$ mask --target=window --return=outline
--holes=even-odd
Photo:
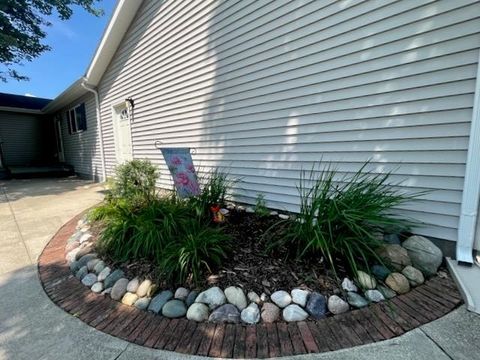
[[[129,119],[129,113],[127,108],[123,108],[120,113],[119,116],[120,121],[128,121]]]
[[[85,104],[83,103],[67,111],[66,115],[68,124],[69,134],[73,134],[81,132],[87,130]]]

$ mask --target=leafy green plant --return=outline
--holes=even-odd
[[[136,212],[142,207],[128,199],[120,198],[107,197],[103,202],[92,209],[88,212],[87,216],[88,220],[93,222],[97,221],[106,223],[120,216],[124,213]]]
[[[228,192],[231,188],[238,180],[231,178],[227,172],[223,172],[218,169],[214,169],[208,172],[207,172],[200,178],[200,182],[202,190],[199,196],[191,197],[188,201],[188,203],[196,213],[198,217],[210,218],[210,207],[214,205],[223,206]]]
[[[204,272],[209,271],[211,267],[219,265],[229,248],[229,236],[223,233],[220,228],[211,227],[202,219],[197,217],[188,203],[172,196],[159,198],[141,206],[133,206],[130,202],[123,199],[118,199],[105,203],[93,210],[90,214],[90,218],[103,222],[104,227],[97,244],[97,250],[101,253],[107,255],[117,261],[124,261],[147,260],[152,261],[163,276],[168,282],[183,281],[189,277],[196,282]]]
[[[394,207],[416,198],[420,193],[410,194],[400,193],[387,181],[391,173],[377,174],[365,170],[368,162],[353,176],[339,176],[338,171],[328,164],[317,173],[313,167],[309,174],[302,170],[298,188],[300,197],[300,212],[296,221],[284,221],[279,223],[285,228],[283,236],[273,238],[266,236],[268,249],[272,250],[279,246],[285,246],[291,255],[300,258],[310,256],[323,256],[335,272],[338,259],[345,261],[351,272],[355,275],[360,268],[367,269],[372,260],[379,260],[376,251],[381,242],[376,235],[377,231],[387,228],[396,228],[407,229],[414,223],[410,220],[400,217],[394,212]]]
[[[150,161],[145,159],[146,160],[132,160],[118,166],[115,171],[115,176],[111,182],[110,199],[124,199],[137,204],[148,203],[156,199],[156,190],[155,186],[158,175],[157,169]]]
[[[106,225],[99,239],[98,246],[99,250],[108,254],[117,260],[122,261],[136,259],[150,259],[154,260],[163,250],[167,244],[177,237],[179,230],[183,228],[192,216],[191,211],[181,203],[173,198],[162,198],[151,202],[146,206],[134,209],[125,202],[116,202],[116,212],[111,216],[105,219]]]
[[[123,207],[127,205],[126,201],[119,199],[115,199],[117,200],[105,201],[88,212],[87,216],[88,220],[93,222],[98,221],[107,221],[119,215],[118,213],[119,207]],[[119,204],[121,202],[125,203],[123,206]]]
[[[212,266],[219,266],[224,258],[230,246],[229,242],[230,238],[218,228],[207,227],[194,220],[189,223],[181,237],[169,243],[158,259],[161,271],[168,279],[182,283],[188,280],[198,283],[202,274],[206,272],[210,272]]]
[[[266,206],[266,201],[265,203],[264,195],[259,193],[258,195],[257,193],[255,208],[255,212],[258,216],[263,217],[267,216],[271,213],[270,212]]]

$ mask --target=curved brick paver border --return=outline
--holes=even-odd
[[[169,319],[130,307],[124,305],[107,297],[93,293],[73,276],[65,260],[64,253],[66,242],[74,230],[80,215],[64,225],[50,241],[39,258],[38,268],[41,282],[45,291],[52,301],[67,312],[77,317],[94,328],[127,341],[153,348],[206,356],[230,358],[262,358],[324,352],[366,344],[392,338],[445,315],[461,303],[460,294],[451,280],[435,277],[407,294],[398,296],[389,301],[321,320],[292,323],[279,322],[271,324],[247,325],[198,323],[184,319]]]

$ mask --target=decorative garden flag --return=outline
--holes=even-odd
[[[190,151],[190,148],[161,148],[162,153],[172,176],[178,196],[182,198],[199,195],[200,191],[198,181]]]

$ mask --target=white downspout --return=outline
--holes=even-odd
[[[475,88],[475,93],[471,125],[466,168],[459,224],[458,233],[458,240],[456,250],[456,260],[460,263],[473,264],[473,258],[472,254],[474,245],[480,194],[480,53],[477,65],[477,74]]]
[[[98,135],[100,142],[100,152],[102,167],[102,182],[106,182],[106,173],[105,156],[104,152],[103,131],[101,121],[100,103],[98,91],[94,88],[89,86],[85,77],[80,85],[88,91],[91,92],[95,95],[96,108],[97,124]]]

